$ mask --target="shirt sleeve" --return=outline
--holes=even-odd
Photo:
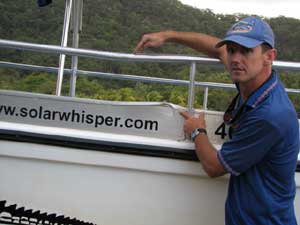
[[[234,131],[233,138],[229,141],[224,143],[221,149],[218,153],[218,158],[221,163],[227,171],[233,175],[237,176],[245,171],[252,166],[258,163],[275,144],[281,139],[279,130],[274,127],[269,121],[263,120],[253,119],[253,118],[240,124],[238,128]]]

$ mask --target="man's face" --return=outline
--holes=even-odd
[[[262,71],[264,63],[264,54],[262,50],[262,46],[260,45],[252,49],[246,48],[233,42],[229,42],[226,46],[227,50],[228,58],[227,56],[228,63],[228,67],[231,78],[233,82],[242,84],[245,83],[250,83],[248,82],[256,79],[256,78]]]

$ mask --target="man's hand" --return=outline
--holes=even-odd
[[[196,153],[203,167],[207,174],[211,177],[216,177],[221,176],[227,173],[227,172],[219,160],[217,156],[217,151],[214,147],[210,142],[207,136],[208,135],[200,135],[195,140]],[[180,112],[180,113],[185,119],[184,130],[186,134],[191,135],[192,131],[198,128],[206,128],[205,123],[204,114],[202,111],[197,118],[191,115],[187,112]]]
[[[135,55],[137,53],[138,53],[142,52],[144,49],[149,48],[155,48],[160,46],[163,45],[167,38],[167,32],[158,32],[156,33],[152,33],[143,35],[142,39],[140,41],[134,50]]]
[[[193,131],[198,128],[204,128],[205,130],[206,126],[204,117],[204,113],[202,111],[197,118],[191,115],[187,112],[180,112],[180,114],[184,117],[185,121],[184,126],[184,132],[188,135],[190,136],[192,132]]]

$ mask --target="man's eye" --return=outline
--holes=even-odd
[[[251,48],[243,48],[245,47],[237,49],[235,48],[229,48],[231,47],[227,48],[227,53],[230,54],[235,54],[236,52],[240,52],[239,53],[244,55],[248,54],[253,51]]]
[[[249,48],[243,48],[242,51],[243,54],[247,54],[251,52],[251,49]]]

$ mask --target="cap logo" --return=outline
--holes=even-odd
[[[232,26],[231,31],[230,29],[230,33],[246,33],[252,31],[254,25],[255,24],[244,21],[240,21],[238,22]]]

